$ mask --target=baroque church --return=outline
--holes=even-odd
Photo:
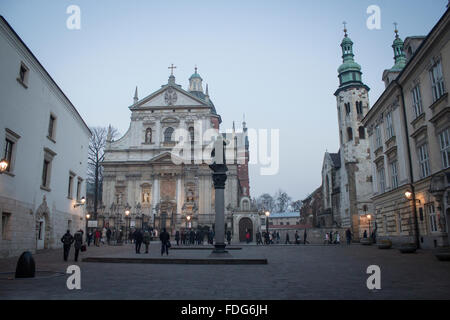
[[[362,120],[369,110],[369,87],[363,83],[362,78],[361,66],[354,61],[353,43],[344,28],[345,35],[341,44],[343,63],[338,69],[339,87],[334,94],[336,96],[340,145],[338,153],[325,153],[322,170],[323,211],[318,217],[319,225],[329,227],[334,226],[342,228],[350,228],[354,234],[354,238],[358,239],[366,229],[367,217],[373,212],[371,202],[372,183],[369,140]]]
[[[108,134],[104,160],[103,201],[104,212],[99,219],[99,224],[112,227],[127,227],[146,228],[160,230],[165,227],[172,235],[184,229],[214,229],[215,214],[214,203],[214,188],[211,170],[206,162],[202,160],[202,155],[214,139],[204,132],[219,132],[222,120],[209,96],[208,87],[203,92],[203,81],[196,68],[189,80],[189,89],[185,90],[176,83],[172,65],[172,71],[167,84],[144,98],[139,100],[137,87],[131,107],[131,122],[128,130],[123,137],[114,142]],[[246,124],[244,120],[242,131],[236,132],[234,125],[231,133],[221,133],[228,144],[226,151],[233,153],[234,163],[227,163],[228,169],[225,193],[225,230],[232,232],[234,242],[245,241],[245,231],[249,229],[253,237],[260,228],[260,219],[258,213],[251,204],[248,168],[249,148]],[[180,144],[184,146],[181,151],[175,151]],[[185,136],[178,132],[186,132]]]

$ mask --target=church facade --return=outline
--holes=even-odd
[[[215,215],[214,202],[214,187],[210,168],[206,160],[211,153],[214,137],[219,133],[221,118],[209,96],[208,87],[203,91],[203,78],[196,72],[189,78],[189,89],[185,90],[176,83],[172,72],[167,85],[140,100],[136,89],[133,105],[129,107],[131,114],[131,121],[129,129],[122,138],[113,142],[109,136],[105,150],[103,192],[103,211],[98,220],[101,225],[119,228],[126,227],[147,228],[159,230],[165,228],[173,235],[177,231],[193,229],[209,230],[214,228]],[[259,229],[260,220],[258,215],[251,205],[248,171],[249,150],[246,125],[244,121],[242,132],[237,133],[234,126],[232,132],[222,134],[227,142],[226,155],[234,160],[227,163],[228,169],[225,193],[225,231],[232,231],[234,243],[242,240],[248,229],[254,236]]]

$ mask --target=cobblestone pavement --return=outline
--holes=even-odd
[[[7,280],[4,273],[0,280],[0,299],[147,299],[180,300],[241,299],[260,300],[327,299],[450,299],[450,262],[439,262],[429,251],[419,251],[415,254],[405,255],[394,249],[381,251],[374,246],[369,247],[357,245],[347,246],[243,246],[243,250],[229,251],[235,258],[268,258],[268,265],[181,265],[78,263],[81,269],[81,290],[67,290],[66,283],[68,275],[37,279],[19,280]],[[90,247],[81,257],[96,256],[125,257],[159,257],[159,244],[153,243],[149,254],[134,255],[132,245],[125,245],[121,247]],[[65,272],[67,267],[75,262],[62,262],[62,250],[52,250],[35,256],[37,270]],[[378,265],[381,269],[381,290],[369,291],[366,286],[368,276],[366,272],[368,265]],[[197,258],[206,257],[210,252],[202,250],[171,250],[170,257],[188,257]],[[0,273],[14,271],[17,258],[0,260]],[[70,257],[73,261],[73,250]]]

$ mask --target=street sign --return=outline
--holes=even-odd
[[[97,228],[98,224],[98,221],[88,221],[88,227],[91,228]]]

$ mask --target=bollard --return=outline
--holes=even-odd
[[[35,276],[35,262],[33,257],[31,253],[27,251],[20,256],[20,257],[17,263],[15,278],[34,278]]]

